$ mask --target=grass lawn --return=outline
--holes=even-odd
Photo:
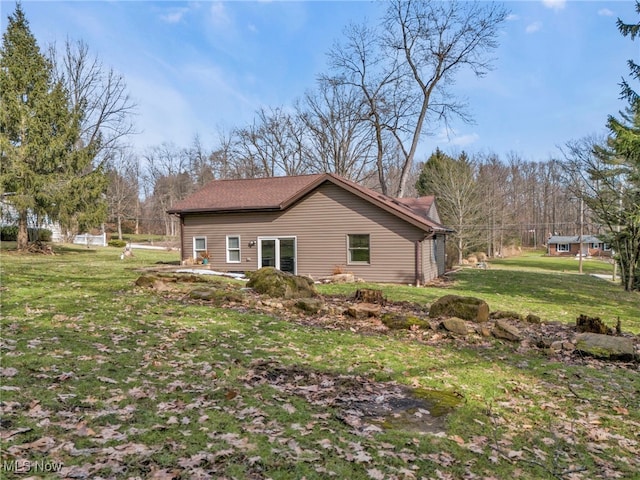
[[[119,248],[89,249],[70,246],[56,249],[56,256],[19,255],[9,250],[1,250],[1,299],[0,438],[2,451],[0,478],[133,478],[174,479],[202,478],[277,479],[549,478],[577,479],[632,478],[640,471],[640,392],[637,365],[611,364],[577,357],[569,363],[542,351],[521,351],[514,345],[491,340],[464,343],[444,336],[440,345],[428,345],[415,340],[410,333],[393,335],[359,335],[346,330],[319,329],[246,310],[213,307],[135,287],[139,267],[177,260],[177,253],[135,250],[135,257],[121,261]],[[529,256],[493,262],[488,270],[467,269],[458,273],[449,288],[382,286],[390,299],[428,303],[446,292],[484,297],[492,308],[536,313],[546,320],[574,321],[579,313],[601,316],[608,324],[620,316],[624,330],[640,332],[640,297],[594,277],[576,275],[543,257]],[[446,420],[446,433],[435,435],[392,429],[369,434],[358,433],[344,418],[341,398],[324,403],[310,400],[319,386],[308,383],[310,378],[323,378],[323,388],[351,383],[388,382],[456,392],[464,401]],[[258,365],[272,365],[273,372],[292,371],[288,386],[269,381],[269,371],[258,374]],[[322,286],[324,294],[348,294],[358,286]],[[592,265],[586,271],[606,271],[607,265]],[[290,394],[293,388],[307,396]]]

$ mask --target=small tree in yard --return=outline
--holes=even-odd
[[[94,168],[92,164],[98,142],[85,147],[80,141],[83,103],[72,108],[68,92],[60,81],[56,82],[52,64],[40,51],[19,3],[8,22],[0,52],[0,191],[18,213],[18,249],[23,250],[28,246],[27,224],[29,215],[47,216],[53,220],[74,218],[79,227],[100,223],[106,211],[102,197],[107,183],[102,170]]]

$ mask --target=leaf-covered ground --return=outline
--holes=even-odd
[[[160,254],[137,253],[132,261],[121,262],[114,250],[88,251],[72,248],[53,257],[23,256],[2,252],[2,361],[0,366],[2,478],[257,478],[382,478],[561,478],[566,479],[633,478],[640,469],[640,387],[637,364],[608,363],[577,357],[569,361],[535,349],[519,350],[513,345],[492,340],[471,342],[444,335],[436,342],[424,342],[416,332],[393,334],[318,327],[245,308],[219,308],[173,293],[135,287],[136,267],[147,265]],[[372,424],[361,416],[363,406],[402,386],[453,392],[463,400],[445,420],[444,429],[425,435],[399,422]],[[418,407],[413,415],[428,415]]]

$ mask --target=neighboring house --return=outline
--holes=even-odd
[[[210,268],[226,271],[252,271],[268,265],[292,273],[318,278],[331,275],[338,267],[368,281],[421,284],[443,274],[445,270],[445,237],[451,230],[441,225],[433,197],[423,197],[416,199],[393,199],[333,174],[308,175],[237,180],[220,180],[211,182],[199,191],[174,205],[168,212],[180,217],[182,261],[187,263],[208,253]]]
[[[547,253],[551,256],[578,256],[580,251],[580,236],[551,236],[547,241]],[[598,256],[611,257],[612,252],[609,244],[605,243],[595,235],[584,235],[582,238],[582,255],[588,257]]]

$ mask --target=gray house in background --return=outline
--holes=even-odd
[[[167,213],[180,217],[182,262],[187,263],[206,257],[212,269],[224,271],[252,271],[269,265],[284,271],[316,278],[330,275],[340,268],[368,281],[379,282],[422,284],[443,274],[445,270],[445,237],[451,230],[441,224],[433,197],[394,199],[332,174],[309,175],[250,179],[212,181],[199,191],[174,205]]]

